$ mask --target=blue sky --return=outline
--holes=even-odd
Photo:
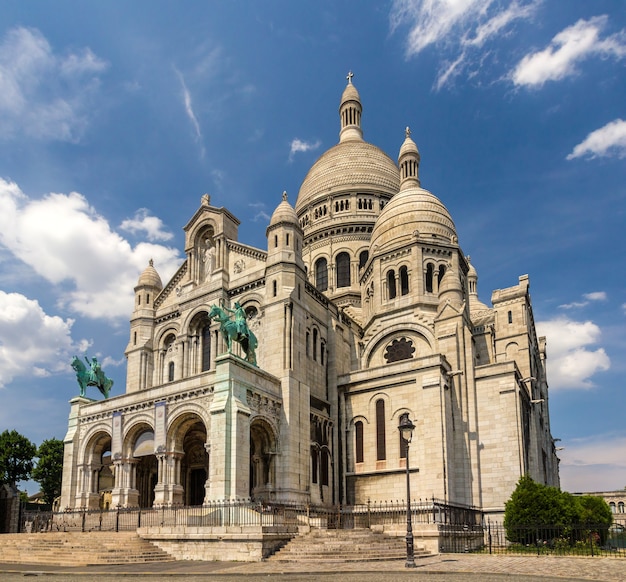
[[[626,487],[625,360],[626,279],[622,254],[626,248],[626,11],[621,0],[516,1],[474,0],[386,1],[211,1],[57,2],[3,0],[0,11],[0,430],[15,429],[36,442],[65,435],[69,399],[79,392],[70,364],[72,354],[98,356],[115,382],[112,395],[124,393],[126,347],[134,284],[151,257],[165,281],[184,259],[182,228],[208,192],[214,205],[227,207],[242,221],[239,240],[265,249],[268,219],[285,189],[294,205],[302,179],[316,158],[339,140],[338,105],[350,69],[362,100],[364,138],[396,158],[408,125],[421,152],[421,184],[444,202],[455,220],[461,246],[479,272],[479,297],[488,304],[492,289],[514,286],[522,274],[529,273],[536,325],[547,337],[552,433],[560,442],[562,488],[572,491],[607,490]]]

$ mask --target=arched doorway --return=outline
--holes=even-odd
[[[194,415],[190,415],[181,427],[182,441],[182,446],[184,454],[181,470],[181,479],[184,492],[184,504],[189,505],[203,505],[206,494],[206,485],[209,473],[209,456],[206,449],[207,433],[204,423]]]
[[[154,491],[158,478],[158,466],[157,459],[154,453],[154,433],[152,429],[148,427],[144,427],[137,431],[132,450],[132,456],[135,462],[135,478],[136,488],[138,492],[138,501],[139,507],[152,507],[155,497]]]
[[[257,418],[252,421],[250,428],[250,490],[249,494],[252,499],[256,501],[267,501],[271,498],[275,485],[275,474],[274,459],[276,451],[276,441],[272,427],[266,421]]]
[[[111,436],[103,431],[95,434],[90,439],[85,452],[85,460],[83,466],[84,471],[82,477],[82,496],[81,503],[92,509],[100,508],[107,509],[106,502],[110,502],[111,492],[114,485],[114,479],[111,467]]]

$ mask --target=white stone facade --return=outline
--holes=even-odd
[[[407,413],[416,426],[408,454],[413,498],[434,498],[500,512],[522,474],[549,485],[559,485],[558,461],[550,431],[544,339],[536,337],[527,276],[520,277],[517,285],[492,292],[492,308],[478,301],[477,273],[461,250],[452,218],[440,200],[419,185],[419,152],[407,129],[397,162],[362,138],[360,97],[350,80],[340,100],[340,142],[319,158],[305,178],[294,209],[284,195],[267,228],[267,249],[256,249],[237,241],[239,221],[226,209],[212,206],[207,194],[185,228],[185,262],[164,286],[152,262],[139,277],[130,324],[126,394],[101,401],[73,398],[66,442],[61,507],[98,507],[108,498],[113,506],[192,505],[225,499],[252,498],[260,502],[363,503],[405,498],[406,449],[397,429],[401,415]],[[218,324],[208,316],[212,305],[232,308],[237,301],[246,310],[248,326],[258,338],[256,366],[246,361],[238,344],[229,355]]]

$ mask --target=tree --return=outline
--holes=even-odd
[[[609,528],[613,521],[613,515],[609,506],[603,498],[595,496],[586,495],[575,498],[578,504],[579,517],[580,523],[598,534],[600,543],[604,544],[608,535]]]
[[[6,430],[0,434],[0,482],[9,484],[10,486],[15,487],[18,481],[29,480],[33,465],[33,459],[36,454],[36,446],[29,440],[20,434],[15,430],[10,431]]]
[[[507,531],[507,537],[510,541],[528,544],[533,543],[540,539],[549,539],[564,536],[573,539],[573,527],[578,526],[578,535],[585,534],[585,530],[582,526],[597,533],[604,538],[612,521],[612,513],[605,501],[601,498],[590,496],[574,496],[555,487],[546,486],[533,481],[528,475],[521,477],[510,499],[506,502],[504,524]]]
[[[36,466],[32,472],[33,479],[39,483],[45,503],[52,504],[55,498],[59,496],[61,492],[61,486],[63,463],[64,446],[62,441],[54,438],[48,440],[44,440],[38,449],[37,454],[39,458]]]
[[[578,521],[578,512],[576,502],[571,494],[562,492],[558,488],[543,485],[535,482],[528,476],[524,475],[520,479],[514,492],[505,505],[505,512],[504,525],[507,531],[507,537],[510,541],[528,544],[547,535],[538,531],[552,528],[565,531]]]

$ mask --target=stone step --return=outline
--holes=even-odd
[[[315,530],[306,534],[296,537],[267,559],[268,561],[287,562],[301,561],[306,562],[323,562],[327,563],[340,562],[399,560],[406,557],[406,543],[403,537],[390,536],[380,533],[374,533],[369,530]],[[420,547],[415,547],[415,558],[431,555]]]
[[[95,564],[121,564],[171,561],[175,559],[159,548],[140,538],[133,532],[104,533],[51,532],[34,534],[9,534],[0,536],[0,563],[23,563],[77,566]]]

